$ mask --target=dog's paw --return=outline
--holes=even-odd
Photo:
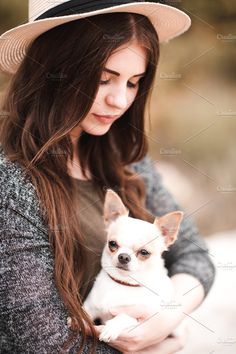
[[[137,324],[137,320],[125,314],[119,314],[119,315],[110,320],[106,322],[104,328],[100,334],[99,339],[101,341],[107,342],[116,340],[117,338],[123,330],[133,327]]]
[[[99,340],[104,342],[108,342],[111,341],[116,340],[120,333],[115,326],[107,325],[106,325],[102,331],[99,336]]]
[[[103,331],[100,333],[99,340],[105,342],[109,342],[115,340],[119,337],[120,331],[114,330],[108,327],[105,327]]]

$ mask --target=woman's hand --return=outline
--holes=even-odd
[[[145,348],[140,351],[134,353],[136,354],[173,354],[184,348],[184,347],[186,343],[187,335],[183,335],[183,337],[167,337],[166,339],[159,343],[155,345]],[[125,352],[122,354],[127,354],[131,352]]]
[[[157,344],[158,342],[162,351],[163,347],[169,348],[175,344],[175,348],[177,346],[177,342],[173,340],[165,342],[165,345],[161,343],[174,329],[180,322],[183,318],[183,313],[177,309],[165,310],[155,313],[150,313],[147,308],[142,307],[135,305],[132,306],[115,308],[115,310],[110,310],[111,314],[116,315],[119,313],[125,313],[135,318],[139,321],[139,324],[132,329],[123,331],[116,340],[108,342],[108,344],[113,347],[124,353],[145,353],[145,351],[141,351],[145,348],[152,350],[151,347],[155,345],[155,354],[156,354],[158,349]],[[94,326],[98,337],[104,327],[105,326]],[[90,334],[88,329],[88,334]],[[161,353],[165,354],[165,352]]]
[[[145,348],[142,350],[135,353],[136,354],[173,354],[182,349],[183,349],[186,343],[188,334],[188,331],[187,326],[184,331],[181,335],[177,336],[170,336],[165,339],[161,342],[149,347]],[[128,354],[128,352],[124,352],[123,354]]]

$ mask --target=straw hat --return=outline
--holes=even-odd
[[[91,0],[39,0],[29,0],[29,14],[28,22],[7,31],[0,36],[0,69],[5,72],[10,73],[15,73],[24,57],[28,46],[36,37],[50,29],[62,24],[78,19],[101,14],[117,12],[131,12],[144,15],[152,22],[159,36],[160,43],[167,42],[171,39],[178,36],[186,31],[191,26],[191,20],[188,15],[172,6],[166,5],[159,2],[150,2],[126,0],[121,1],[111,0],[101,0],[97,1]]]

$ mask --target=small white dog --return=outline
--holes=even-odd
[[[101,261],[102,267],[89,294],[84,303],[84,309],[90,316],[93,321],[100,319],[105,326],[98,339],[105,342],[116,339],[123,330],[134,327],[139,323],[136,319],[124,313],[119,314],[114,317],[109,311],[110,308],[118,306],[139,305],[141,309],[143,305],[150,310],[150,314],[156,313],[166,301],[170,300],[173,293],[172,284],[170,279],[167,274],[167,270],[164,266],[164,261],[161,256],[163,251],[167,250],[169,246],[175,242],[179,228],[183,215],[182,211],[174,211],[154,220],[153,224],[142,220],[133,218],[128,216],[128,211],[117,194],[111,190],[107,190],[104,207],[104,217],[107,234],[107,242],[103,251]]]

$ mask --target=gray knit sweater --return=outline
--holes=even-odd
[[[19,164],[10,162],[6,157],[0,147],[0,249],[0,338],[0,353],[35,354],[49,354],[60,353],[62,344],[67,340],[70,333],[67,323],[68,314],[60,297],[54,282],[53,271],[54,261],[50,250],[47,229],[42,217],[34,186],[22,173],[22,168]],[[189,217],[185,217],[181,225],[181,230],[177,241],[164,256],[166,266],[170,276],[179,273],[188,273],[196,277],[203,286],[206,296],[214,280],[215,270],[207,252],[206,246]],[[181,209],[162,184],[161,177],[157,172],[151,159],[147,157],[140,162],[136,163],[131,166],[145,181],[147,192],[146,208],[154,215],[159,216],[171,211]],[[104,343],[98,342],[97,353],[118,353],[118,351]],[[66,353],[75,354],[79,347],[81,337],[78,338]],[[91,344],[89,340],[84,353],[88,353]]]

